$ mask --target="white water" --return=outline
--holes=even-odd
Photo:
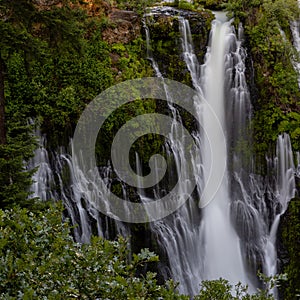
[[[172,277],[182,284],[178,287],[181,293],[197,294],[201,280],[223,277],[234,283],[241,281],[248,284],[252,292],[257,284],[255,277],[257,270],[257,262],[262,262],[266,275],[276,274],[277,268],[277,260],[276,237],[280,216],[286,209],[288,201],[292,198],[293,194],[286,191],[287,182],[293,182],[294,178],[289,164],[281,165],[279,172],[277,163],[270,172],[271,175],[277,169],[277,177],[275,185],[270,185],[261,177],[251,173],[254,164],[253,159],[247,158],[249,149],[245,149],[252,142],[248,130],[251,114],[250,96],[247,87],[245,75],[245,59],[247,54],[242,47],[243,31],[240,25],[237,39],[230,24],[221,15],[221,20],[214,21],[205,64],[200,66],[193,49],[193,44],[188,21],[183,18],[179,19],[182,42],[183,56],[192,79],[193,85],[200,95],[205,97],[216,113],[227,136],[228,143],[234,150],[230,159],[232,165],[233,187],[229,188],[229,173],[224,178],[218,190],[213,184],[205,195],[208,199],[214,195],[214,200],[206,207],[200,212],[195,206],[195,201],[190,201],[173,215],[163,221],[154,223],[153,229],[157,234],[161,246],[168,255]],[[210,139],[206,140],[204,135],[197,133],[195,139],[203,151],[201,154],[202,160],[197,158],[193,159],[194,172],[198,177],[198,190],[200,195],[204,185],[203,176],[207,181],[210,159],[217,159],[220,166],[228,161],[227,152],[221,140],[221,135],[216,126],[205,112],[205,103],[195,103],[195,110],[202,115],[204,130]],[[288,136],[278,138],[276,158],[270,160],[272,164],[280,158],[291,162],[291,151]],[[243,245],[241,249],[241,242],[230,221],[231,214],[235,219]],[[151,60],[158,76],[162,76],[157,64],[151,55]],[[277,207],[284,197],[286,205],[282,205],[282,209],[279,214]],[[246,256],[250,264],[245,269],[244,260]],[[216,149],[215,154],[211,158],[210,147]],[[217,177],[219,169],[210,171]],[[272,200],[271,208],[265,203]],[[234,200],[233,212],[229,210]],[[278,177],[286,183],[280,184]],[[149,34],[148,30],[147,41],[149,46]],[[271,214],[271,223],[268,222]],[[273,290],[275,296],[277,291]]]
[[[157,234],[161,247],[166,251],[169,261],[170,271],[173,278],[181,283],[179,287],[180,292],[192,295],[198,293],[200,281],[207,279],[217,279],[221,277],[228,279],[233,283],[241,282],[252,285],[246,274],[243,263],[239,239],[230,221],[230,201],[227,174],[226,172],[220,186],[211,180],[200,202],[208,203],[211,198],[215,199],[201,211],[196,205],[200,199],[191,199],[173,215],[160,222],[155,222],[152,226],[153,231]],[[222,166],[226,166],[227,160],[227,151],[222,128],[226,132],[225,119],[225,91],[228,85],[232,84],[230,79],[226,84],[225,73],[233,70],[236,60],[231,58],[233,55],[231,47],[238,49],[237,42],[230,23],[224,21],[223,13],[218,20],[214,21],[205,65],[201,67],[193,50],[193,43],[190,31],[189,22],[183,18],[179,18],[182,44],[182,52],[194,86],[200,95],[205,97],[211,107],[202,101],[195,102],[195,111],[201,116],[203,128],[201,132],[195,133],[194,137],[201,150],[200,156],[193,158],[193,164],[194,172],[197,178],[197,191],[201,194],[209,176],[216,179],[223,175]],[[236,82],[235,86],[236,100],[243,102],[247,93],[244,80],[240,79],[244,70],[240,70],[235,77]],[[152,55],[150,59],[158,77],[162,75]],[[221,125],[215,123],[216,118],[211,116],[210,110],[212,107]],[[220,168],[211,170],[211,163],[213,159]],[[147,34],[147,44],[150,48],[150,34],[148,29]],[[242,59],[237,51],[236,57],[241,66]],[[171,140],[177,137],[170,135]],[[148,50],[148,55],[152,53]]]
[[[289,138],[286,134],[278,137],[276,153],[275,157],[269,159],[270,165],[269,175],[275,172],[274,182],[269,182],[263,178],[254,174],[244,174],[244,157],[234,148],[233,157],[229,157],[228,152],[222,141],[223,135],[205,112],[207,108],[204,102],[195,102],[195,110],[202,116],[203,128],[194,134],[195,141],[203,151],[191,159],[197,182],[197,192],[186,204],[173,214],[162,220],[150,225],[161,249],[165,252],[169,262],[167,267],[161,272],[167,278],[170,274],[174,280],[180,282],[179,292],[192,295],[198,293],[201,280],[223,277],[229,280],[234,284],[241,281],[255,287],[256,283],[249,279],[249,266],[244,267],[246,256],[256,274],[256,262],[261,262],[267,275],[277,273],[276,233],[280,219],[295,191],[294,171],[300,173],[300,156],[298,152],[298,171],[294,169]],[[214,21],[205,64],[201,67],[195,54],[188,21],[180,17],[180,30],[182,42],[182,53],[196,90],[205,97],[216,113],[226,135],[228,146],[237,146],[238,142],[246,140],[246,129],[251,113],[250,100],[245,78],[245,50],[241,47],[241,33],[237,39],[229,22]],[[36,153],[33,165],[41,167],[34,177],[36,183],[33,187],[34,195],[46,200],[51,198],[62,199],[73,224],[79,224],[74,233],[76,241],[88,242],[93,232],[106,238],[110,237],[109,229],[115,226],[118,233],[127,236],[131,233],[124,224],[103,217],[90,205],[95,197],[102,197],[100,188],[91,192],[90,185],[95,183],[87,180],[77,165],[76,159],[67,154],[65,150],[57,151],[52,168],[43,142]],[[217,160],[219,165],[225,164],[229,161],[233,162],[232,175],[227,170],[220,187],[211,185],[205,195],[206,199],[213,197],[213,201],[203,209],[199,208],[199,196],[207,179],[211,159]],[[175,122],[169,137],[170,141],[166,148],[167,153],[174,156],[175,165],[178,172],[182,153],[181,142],[176,139],[178,129]],[[108,188],[112,186],[112,171],[109,166],[100,172],[106,180]],[[151,61],[158,77],[162,75],[152,53],[148,50],[148,57]],[[179,113],[170,102],[169,107],[172,117],[180,121]],[[165,187],[157,185],[154,192],[155,198],[159,198],[164,192]],[[210,170],[213,178],[220,176],[220,169]],[[143,173],[137,156],[136,160],[138,173]],[[142,201],[149,201],[142,191],[139,191]],[[147,30],[147,45],[150,50],[150,32]],[[122,186],[124,198],[126,200],[126,187]],[[234,218],[238,235],[230,218]],[[52,186],[56,176],[56,191]],[[203,131],[207,132],[208,140],[204,136]],[[211,155],[210,148],[214,150]]]
[[[35,152],[35,156],[29,164],[29,169],[37,168],[37,172],[33,176],[34,183],[31,188],[32,193],[31,197],[39,197],[42,201],[51,200],[61,200],[66,210],[66,216],[71,220],[71,224],[75,225],[74,230],[74,237],[77,242],[88,243],[93,233],[106,238],[111,238],[111,234],[114,230],[119,234],[125,237],[129,237],[129,230],[122,222],[112,221],[108,218],[103,218],[98,211],[92,204],[95,197],[101,197],[105,202],[105,199],[100,187],[97,187],[94,182],[85,177],[83,172],[79,169],[76,158],[71,157],[63,147],[53,154],[53,163],[51,167],[48,152],[45,146],[45,137],[40,135],[38,131],[36,133],[40,141],[39,147]],[[112,181],[112,171],[109,165],[100,171],[108,186],[111,187]],[[123,187],[124,198],[126,199],[125,187]],[[94,170],[96,179],[98,173]],[[91,185],[93,185],[93,189],[90,189]],[[109,205],[108,199],[106,204]],[[70,144],[72,148],[72,140]]]
[[[294,197],[296,192],[295,179],[295,168],[293,158],[293,154],[290,139],[287,133],[279,136],[277,140],[276,151],[276,156],[274,160],[276,175],[275,204],[273,213],[274,217],[271,227],[270,232],[267,238],[265,250],[265,256],[264,273],[268,276],[273,276],[277,274],[277,255],[276,246],[277,232],[280,220],[281,215],[284,214],[288,206],[289,201]],[[277,297],[277,293],[276,289],[273,289],[273,293],[275,297]]]
[[[296,20],[291,22],[291,31],[293,40],[293,44],[295,48],[298,53],[298,58],[294,59],[292,63],[293,63],[295,69],[298,73],[299,74],[298,79],[298,84],[300,89],[300,86],[300,46],[300,20]],[[300,1],[298,1],[298,7],[300,7]]]
[[[188,201],[173,214],[162,220],[150,224],[153,231],[157,237],[157,241],[166,254],[169,262],[169,266],[170,270],[162,271],[167,279],[171,272],[172,279],[180,283],[178,288],[181,293],[193,295],[199,291],[199,284],[202,278],[203,270],[201,267],[203,264],[203,258],[201,244],[199,240],[200,234],[200,210],[196,201]],[[175,171],[178,175],[181,172],[188,172],[188,164],[182,166],[180,162],[180,157],[184,156],[182,142],[178,137],[183,135],[178,133],[179,129],[176,122],[174,122],[168,138],[169,142],[166,145],[166,152],[169,157],[174,156]],[[201,184],[200,174],[202,167],[199,152],[192,158],[193,162],[193,166],[199,179],[198,188]],[[166,94],[169,100],[168,107],[174,121],[180,119],[179,113],[172,103],[172,99],[168,96],[168,92],[166,87]],[[152,50],[148,50],[147,53],[157,77],[162,77],[159,67],[153,56]],[[164,193],[164,189],[157,186],[154,194],[157,199]],[[145,23],[147,43],[148,49],[151,49],[150,38],[150,33]],[[181,192],[185,194],[185,185],[181,184]],[[147,201],[142,193],[141,196],[142,201]],[[169,175],[170,179],[175,176],[171,172]],[[199,144],[199,137],[195,137],[196,142]],[[192,47],[189,49],[192,51]]]
[[[203,210],[203,232],[205,247],[204,279],[212,279],[225,278],[234,283],[239,281],[250,284],[244,268],[239,239],[230,221],[230,202],[228,182],[228,175],[226,171],[220,186],[211,186],[209,191],[205,196],[213,199]],[[225,67],[226,55],[229,55],[231,42],[235,41],[230,22],[223,22],[219,20],[217,14],[217,20],[213,21],[210,44],[204,68],[203,83],[204,96],[207,101],[212,107],[218,118],[224,131],[226,130],[225,121],[225,75],[226,71]],[[227,150],[222,142],[222,133],[218,132],[218,128],[213,120],[207,117],[210,114],[206,112],[206,106],[204,106],[203,117],[203,129],[206,134],[204,138],[203,160],[205,181],[208,176],[217,177],[221,169],[214,169],[209,176],[208,171],[210,167],[210,160],[217,160],[217,166],[227,165]],[[210,148],[216,149],[215,155],[211,157],[211,152]]]
[[[30,189],[32,193],[30,197],[32,198],[39,197],[43,201],[51,199],[55,199],[56,197],[53,187],[54,183],[54,175],[50,165],[49,157],[48,152],[45,147],[46,140],[44,135],[43,137],[38,129],[35,133],[38,140],[38,147],[35,151],[34,156],[29,163],[29,169],[33,169],[37,168],[36,173],[32,176],[33,183]]]

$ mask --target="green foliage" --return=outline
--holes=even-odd
[[[220,300],[218,299],[227,300],[274,300],[274,296],[272,295],[271,291],[274,287],[278,287],[282,281],[286,280],[286,275],[277,275],[273,277],[268,277],[262,274],[259,274],[260,279],[263,281],[266,287],[265,289],[258,289],[256,293],[248,293],[248,287],[243,285],[239,283],[233,286],[226,280],[221,278],[218,280],[202,281],[201,285],[201,289],[199,295],[195,296],[194,300]]]
[[[175,286],[172,282],[168,283],[169,287],[157,285],[156,274],[149,272],[142,276],[136,277],[137,267],[157,261],[158,257],[147,249],[142,250],[139,254],[134,254],[132,259],[130,259],[127,242],[121,238],[116,241],[108,241],[98,237],[92,238],[91,243],[82,245],[73,242],[70,233],[70,228],[67,222],[62,223],[60,211],[55,207],[34,214],[24,209],[0,210],[0,299],[94,299],[98,298],[105,299],[157,299],[161,297],[165,299],[189,299],[181,296],[175,291]]]
[[[245,24],[245,32],[248,40],[250,52],[253,62],[255,83],[258,93],[255,105],[254,121],[255,137],[255,150],[259,155],[264,156],[265,152],[269,150],[269,145],[275,141],[278,135],[284,131],[288,133],[292,136],[292,145],[295,150],[300,150],[298,122],[300,113],[299,109],[298,100],[300,96],[297,79],[298,75],[294,69],[292,63],[296,56],[292,42],[290,30],[290,22],[299,17],[299,11],[296,0],[283,1],[285,0],[268,1],[270,0],[257,1],[229,0],[226,6],[227,10],[233,14],[237,20],[243,20]]]
[[[219,9],[222,8],[222,7],[226,1],[222,0],[194,0],[193,2],[194,6],[198,6],[199,7],[203,6],[207,8],[215,9]]]
[[[203,8],[202,2],[204,1],[192,1],[180,0],[176,1],[176,0],[170,3],[168,2],[163,4],[169,6],[176,7],[183,10],[197,11],[201,11],[205,10]]]
[[[130,256],[127,241],[120,237],[115,241],[110,241],[94,236],[89,244],[79,244],[74,242],[71,236],[71,229],[67,221],[62,222],[61,217],[62,207],[58,204],[34,213],[25,209],[15,208],[8,210],[0,210],[0,299],[130,299],[168,299],[173,300],[178,299],[187,300],[191,297],[179,294],[176,290],[177,285],[170,281],[166,282],[165,285],[158,285],[155,272],[148,272],[138,276],[137,272],[142,267],[158,260],[157,256],[146,248],[137,253]],[[269,300],[273,299],[266,290],[253,295],[247,294],[247,288],[238,284],[235,288],[235,296],[230,284],[225,279],[210,281],[203,281],[200,293],[193,299],[206,300],[220,299]]]
[[[186,10],[195,10],[195,8],[193,4],[189,2],[185,1],[179,1],[178,6],[178,8]]]
[[[49,9],[37,9],[33,0],[25,1],[12,1],[0,0],[0,14],[5,17],[0,20],[1,47],[0,53],[5,63],[6,70],[5,87],[6,104],[5,111],[9,143],[1,148],[0,168],[1,172],[0,181],[1,188],[0,199],[2,207],[9,204],[17,203],[26,205],[31,173],[25,171],[24,166],[32,154],[35,143],[28,136],[30,128],[25,128],[29,118],[39,118],[42,132],[47,134],[48,147],[54,148],[58,146],[67,144],[78,119],[86,104],[114,83],[134,78],[152,76],[152,71],[147,60],[141,58],[144,53],[144,41],[140,38],[127,45],[114,44],[110,45],[103,41],[101,37],[101,31],[107,24],[107,16],[89,17],[84,10],[76,6],[71,6],[70,0],[62,1],[63,5],[59,7],[53,6]],[[115,116],[119,123],[132,117],[134,111],[141,113],[145,112],[144,104],[136,102],[136,106],[127,111],[123,109],[120,114]],[[155,106],[146,104],[148,112],[155,112]],[[151,2],[139,3],[135,9],[140,9]],[[105,145],[100,156],[104,158],[108,149]],[[111,55],[117,56],[118,60],[112,61]],[[133,8],[134,2],[126,3]],[[112,127],[117,125],[113,123],[107,126]]]
[[[138,1],[134,0],[115,0],[116,4],[118,8],[126,10],[130,10],[134,11],[140,15],[141,16],[145,13],[145,9],[154,5],[157,1],[155,0],[142,0]]]
[[[116,53],[119,57],[118,61],[116,65],[119,72],[116,78],[117,82],[126,80],[130,79],[147,77],[153,75],[153,71],[149,64],[141,55],[145,53],[144,48],[144,40],[140,37],[136,39],[131,43],[126,45],[120,44],[113,44],[111,47],[111,53]]]
[[[0,209],[6,206],[10,206],[16,203],[24,206],[33,204],[32,201],[27,200],[29,193],[28,187],[32,184],[31,177],[33,172],[25,169],[24,160],[27,160],[33,156],[33,151],[35,147],[35,141],[30,133],[32,128],[26,124],[23,124],[20,114],[16,113],[10,118],[7,135],[7,143],[3,145],[0,145],[0,181],[1,185],[0,192]]]
[[[282,240],[283,246],[286,249],[288,257],[288,262],[284,266],[284,272],[286,272],[289,280],[283,284],[282,288],[282,292],[284,299],[290,300],[298,298],[300,294],[300,289],[299,285],[300,279],[300,198],[295,198],[290,201],[288,209],[284,217],[281,225],[280,236]]]
[[[278,0],[274,1],[268,0],[264,0],[263,4],[263,8],[266,16],[268,19],[278,23],[284,31],[289,30],[290,22],[289,24],[290,21],[298,18],[299,16],[299,10],[297,1],[293,0]]]
[[[264,0],[248,0],[250,1],[244,0],[227,0],[223,5],[228,13],[230,17],[235,17],[237,23],[244,20],[248,15],[248,10],[251,9],[258,7],[262,4]]]

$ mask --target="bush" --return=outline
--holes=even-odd
[[[16,208],[4,211],[0,209],[0,299],[98,299],[152,299],[160,297],[167,299],[184,299],[175,290],[175,285],[169,281],[169,288],[158,285],[155,278],[156,274],[149,272],[142,276],[136,277],[136,271],[140,266],[153,261],[157,261],[158,257],[147,249],[142,250],[139,254],[135,254],[130,258],[126,241],[122,237],[115,241],[110,241],[97,237],[93,237],[90,244],[78,244],[72,240],[69,223],[61,221],[61,210],[52,207],[42,212],[34,213],[24,209]]]
[[[166,282],[165,285],[158,285],[156,278],[156,273],[150,272],[138,276],[139,270],[146,264],[157,261],[158,257],[147,249],[143,249],[137,254],[129,255],[127,240],[120,237],[117,241],[109,241],[99,237],[93,237],[90,244],[79,244],[74,242],[71,235],[71,228],[66,220],[62,222],[61,217],[62,207],[55,205],[35,213],[26,209],[15,208],[8,210],[0,210],[0,299],[126,299],[190,299],[190,296],[180,295],[176,289],[176,285],[171,281]],[[224,279],[210,281],[203,281],[200,293],[194,300],[217,299],[228,299],[259,300],[274,299],[269,294],[268,290],[264,291],[260,290],[256,295],[248,295],[247,288],[238,284],[235,288],[235,296],[232,296],[233,287]]]

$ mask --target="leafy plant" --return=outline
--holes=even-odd
[[[130,259],[127,242],[122,237],[115,241],[110,241],[94,236],[89,244],[76,244],[71,237],[71,229],[67,221],[61,222],[61,207],[51,207],[46,210],[34,213],[25,209],[15,208],[10,210],[0,211],[0,299],[72,299],[76,298],[87,299],[156,299],[160,297],[167,299],[188,299],[187,297],[181,296],[175,290],[175,285],[170,281],[167,286],[157,285],[156,274],[149,272],[141,276],[136,275],[137,268],[158,260],[158,257],[147,249],[141,251]]]

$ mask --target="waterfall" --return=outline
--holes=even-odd
[[[300,53],[300,21],[295,21],[291,22],[291,29],[293,40],[293,44],[297,52]],[[300,89],[300,64],[299,59],[294,59],[293,62],[292,62],[295,69],[299,75],[298,78],[298,84]]]
[[[33,174],[32,179],[33,183],[30,189],[31,194],[30,198],[35,198],[37,197],[44,201],[51,199],[55,199],[56,197],[53,187],[55,183],[54,176],[50,163],[48,152],[46,149],[46,137],[41,134],[39,130],[35,130],[35,135],[38,141],[38,146],[34,153],[34,157],[30,161],[28,167],[30,170],[37,169],[37,171]]]
[[[278,137],[276,147],[276,155],[274,159],[274,168],[276,172],[276,182],[274,194],[275,194],[273,214],[273,220],[271,224],[270,232],[267,238],[265,249],[265,258],[264,271],[267,276],[272,276],[277,274],[277,257],[276,244],[277,232],[281,215],[284,214],[288,206],[289,201],[295,196],[296,189],[295,182],[295,169],[290,139],[286,133]],[[273,289],[273,295],[277,295],[276,289]]]
[[[204,176],[209,167],[208,159],[219,159],[218,165],[223,165],[221,160],[230,161],[232,175],[227,173],[213,201],[203,209],[203,215],[201,223],[202,228],[200,241],[205,243],[205,257],[202,278],[214,279],[220,277],[226,278],[233,282],[241,281],[248,284],[253,291],[252,285],[255,281],[256,266],[252,275],[245,275],[251,268],[250,264],[246,270],[243,263],[243,257],[252,262],[253,267],[260,259],[263,263],[265,275],[272,276],[277,273],[277,259],[276,238],[280,217],[286,210],[288,203],[295,195],[295,170],[292,151],[289,136],[285,134],[278,136],[275,159],[270,159],[274,169],[269,171],[268,177],[275,172],[276,176],[274,185],[269,186],[266,180],[253,173],[254,162],[244,148],[251,144],[251,136],[249,129],[251,114],[251,104],[245,76],[245,65],[246,51],[242,48],[243,29],[240,24],[237,39],[229,22],[225,21],[223,15],[217,15],[217,20],[213,21],[211,36],[205,63],[202,68],[200,81],[196,57],[193,50],[191,37],[187,20],[181,20],[181,28],[184,57],[195,87],[213,107],[226,132],[227,143],[232,149],[231,153],[232,157],[227,158],[227,152],[219,143],[214,123],[210,123],[209,115],[205,110],[205,106],[196,110],[203,113],[204,130],[206,134],[202,138],[203,154],[202,152]],[[238,237],[230,222],[230,204],[232,208],[231,214],[236,220],[236,224],[241,241]],[[210,157],[209,146],[218,149],[217,157]],[[212,187],[211,193],[216,192],[216,187]],[[269,195],[270,199],[265,198],[265,191]],[[269,209],[267,201],[272,201]],[[227,184],[231,180],[231,189]],[[276,298],[276,289],[272,290]],[[244,243],[242,248],[240,242]]]
[[[199,292],[201,281],[223,277],[233,284],[240,282],[249,285],[251,292],[258,286],[256,272],[262,265],[265,274],[272,275],[277,273],[277,260],[276,235],[281,216],[286,211],[289,201],[295,194],[295,174],[300,177],[300,154],[296,153],[298,166],[294,167],[293,156],[289,136],[285,134],[279,135],[276,146],[276,154],[267,161],[269,169],[267,176],[257,175],[253,171],[254,160],[251,154],[251,134],[249,129],[252,109],[245,76],[245,62],[247,54],[243,46],[243,30],[241,25],[237,34],[223,13],[216,13],[216,18],[212,23],[212,28],[204,64],[200,64],[195,53],[189,21],[182,15],[178,16],[181,49],[181,55],[191,76],[192,83],[199,96],[194,102],[194,109],[202,123],[192,134],[195,142],[201,151],[192,154],[191,164],[182,165],[180,157],[185,157],[181,130],[178,124],[182,122],[180,113],[169,94],[166,85],[165,90],[168,101],[168,112],[174,120],[165,147],[166,157],[172,157],[173,168],[167,174],[167,183],[171,182],[182,172],[188,173],[188,168],[192,168],[196,179],[196,189],[185,204],[172,214],[149,225],[162,253],[166,256],[167,262],[164,270],[160,270],[166,279],[171,276],[179,284],[178,288],[181,294],[195,295]],[[37,168],[32,189],[33,197],[39,197],[43,200],[62,200],[68,217],[74,226],[74,239],[79,242],[89,242],[91,235],[96,234],[105,238],[115,237],[111,231],[127,237],[131,234],[129,226],[121,222],[102,215],[92,204],[95,198],[101,198],[109,210],[110,203],[92,175],[98,176],[96,170],[92,170],[88,179],[79,167],[78,158],[71,156],[73,144],[71,139],[70,149],[60,148],[50,154],[46,146],[46,137],[35,132],[41,141],[29,168]],[[109,162],[106,167],[99,168],[99,172],[109,190],[118,183],[124,200],[128,199],[128,187],[117,178]],[[152,201],[165,195],[168,188],[163,181],[156,185],[151,192],[137,189],[137,194],[142,202]],[[157,77],[164,78],[151,50],[151,33],[145,22],[147,54]],[[138,153],[136,153],[136,173],[140,175],[144,174]],[[181,182],[180,193],[186,193],[186,184]],[[217,167],[212,169],[212,160]],[[159,165],[154,161],[156,171]]]
[[[161,249],[165,252],[168,259],[168,263],[170,270],[165,271],[166,280],[170,272],[173,279],[180,284],[178,288],[181,293],[193,295],[199,291],[199,285],[202,279],[203,270],[201,266],[203,262],[201,243],[199,240],[200,234],[200,210],[195,199],[190,199],[174,213],[162,220],[154,222],[150,224],[152,230],[157,237],[157,241]],[[169,142],[165,145],[166,151],[168,157],[174,156],[175,171],[169,173],[170,181],[175,174],[179,174],[181,168],[181,172],[187,172],[188,164],[180,166],[180,157],[184,155],[182,143],[177,136],[183,136],[177,133],[179,129],[175,121],[178,120],[181,122],[180,115],[176,108],[173,106],[172,99],[168,95],[168,90],[165,88],[168,101],[168,107],[174,121],[171,132],[168,138]],[[148,49],[147,53],[150,60],[155,71],[156,76],[162,78],[162,75],[151,51],[150,32],[145,23],[146,36]],[[200,153],[197,153],[192,159],[192,164],[196,175],[200,178],[201,168]],[[157,186],[154,194],[157,199],[161,197],[164,191]],[[194,136],[198,146],[200,142],[199,137]],[[180,190],[184,193],[184,185],[182,185]],[[199,178],[198,183],[198,189],[201,184]],[[141,193],[141,198],[144,198]]]
[[[238,282],[249,283],[244,268],[239,239],[231,223],[230,216],[230,198],[228,178],[228,172],[227,170],[222,180],[220,186],[211,186],[209,191],[205,196],[213,199],[203,210],[203,218],[202,222],[205,247],[205,279],[227,278],[230,282]],[[212,25],[211,38],[203,73],[202,81],[205,99],[213,108],[219,120],[224,131],[225,131],[225,75],[227,70],[225,68],[226,56],[230,54],[230,47],[232,42],[235,42],[230,22],[221,22],[217,14],[217,18]],[[227,165],[227,150],[222,143],[222,133],[217,130],[215,122],[209,117],[206,106],[204,106],[203,117],[204,130],[205,134],[204,139],[203,160],[205,181],[208,176],[217,177],[220,169],[211,170],[211,174],[208,174],[210,164],[210,160],[217,160],[217,166]],[[211,158],[211,149],[218,149]]]
[[[217,19],[213,21],[210,41],[204,65],[200,66],[194,51],[193,42],[188,20],[179,16],[179,28],[181,36],[182,56],[190,73],[193,85],[199,94],[205,98],[207,102],[195,101],[195,109],[200,115],[203,127],[193,135],[201,150],[199,157],[193,157],[194,172],[197,176],[197,187],[198,195],[202,195],[200,202],[208,203],[210,198],[215,199],[200,210],[195,205],[199,200],[195,195],[174,214],[161,221],[152,224],[152,230],[156,233],[161,247],[167,253],[171,275],[175,280],[180,282],[179,291],[193,295],[198,292],[199,284],[202,280],[223,277],[234,283],[241,281],[249,285],[252,292],[258,284],[256,274],[261,262],[266,275],[275,275],[277,270],[276,235],[280,216],[286,209],[288,201],[293,197],[293,192],[286,192],[279,186],[286,187],[289,181],[291,185],[289,191],[294,190],[293,185],[292,157],[288,158],[289,164],[274,163],[287,155],[292,155],[288,135],[278,136],[276,157],[268,160],[273,167],[266,178],[254,173],[250,146],[252,141],[250,127],[252,109],[245,76],[245,69],[246,50],[242,47],[243,37],[243,27],[239,25],[237,38],[231,24],[224,19],[224,14],[217,14]],[[226,169],[225,175],[219,187],[213,184],[203,193],[203,188],[209,176],[218,178],[221,168],[209,171],[211,159],[218,161],[217,166],[230,164],[230,170]],[[222,143],[222,134],[209,116],[209,108],[212,107],[218,118],[226,135],[226,144]],[[151,52],[147,52],[158,77],[162,76],[157,64]],[[275,169],[277,174],[274,185],[267,177],[274,173]],[[149,28],[147,28],[147,44],[151,50]],[[286,182],[281,185],[279,178]],[[278,211],[279,204],[283,209]],[[244,266],[247,258],[248,265]]]
[[[37,170],[33,176],[33,183],[31,187],[32,194],[31,197],[37,197],[44,201],[49,200],[62,201],[66,211],[66,215],[74,226],[73,234],[76,242],[89,243],[92,234],[108,238],[112,237],[111,233],[115,230],[119,234],[125,237],[129,236],[129,228],[123,223],[101,216],[98,210],[92,205],[94,194],[89,185],[95,184],[83,175],[84,174],[78,166],[77,160],[67,153],[66,149],[62,146],[51,154],[52,160],[49,159],[49,152],[46,147],[46,136],[42,136],[38,129],[35,133],[39,141],[39,145],[35,152],[34,158],[29,163],[28,169],[32,169],[36,168]],[[100,169],[101,176],[105,179],[108,186],[111,187],[112,183],[112,168],[109,166]],[[104,197],[99,186],[96,190],[96,197]],[[126,196],[125,186],[122,186],[124,196]],[[70,145],[72,149],[73,144],[71,139]]]
[[[296,160],[297,162],[296,175],[299,179],[300,177],[300,152],[298,152],[300,151],[296,152]]]
[[[228,176],[226,171],[219,187],[215,182],[223,175],[227,160],[227,154],[226,143],[223,131],[226,131],[225,112],[225,92],[233,82],[225,80],[225,75],[236,66],[236,76],[231,75],[233,81],[235,80],[236,107],[240,107],[246,103],[249,107],[248,94],[245,82],[242,61],[245,58],[240,55],[240,43],[235,37],[230,22],[225,22],[223,14],[213,22],[209,48],[204,66],[200,65],[195,54],[188,20],[183,17],[179,17],[179,27],[181,36],[182,52],[183,57],[191,76],[194,87],[200,95],[205,97],[206,101],[195,101],[195,111],[199,114],[204,126],[194,133],[194,137],[201,150],[197,157],[193,157],[193,166],[197,179],[197,189],[199,195],[193,195],[189,201],[174,214],[162,220],[152,224],[152,229],[157,235],[160,246],[164,249],[168,256],[170,271],[173,279],[180,282],[179,289],[181,293],[193,295],[199,291],[199,285],[202,280],[211,279],[225,278],[235,283],[240,281],[252,285],[246,274],[238,236],[230,220],[230,202]],[[158,66],[149,50],[150,58],[157,76],[161,76]],[[240,108],[237,113],[240,118],[237,122],[242,124],[246,118]],[[146,27],[147,46],[151,48],[149,31]],[[218,168],[211,170],[211,160],[215,160]],[[210,203],[200,210],[202,203]],[[220,124],[215,124],[216,116]],[[171,134],[170,139],[177,138]],[[203,188],[206,184],[207,187],[203,193]],[[212,108],[216,115],[212,116]],[[209,177],[216,179],[209,181]]]

